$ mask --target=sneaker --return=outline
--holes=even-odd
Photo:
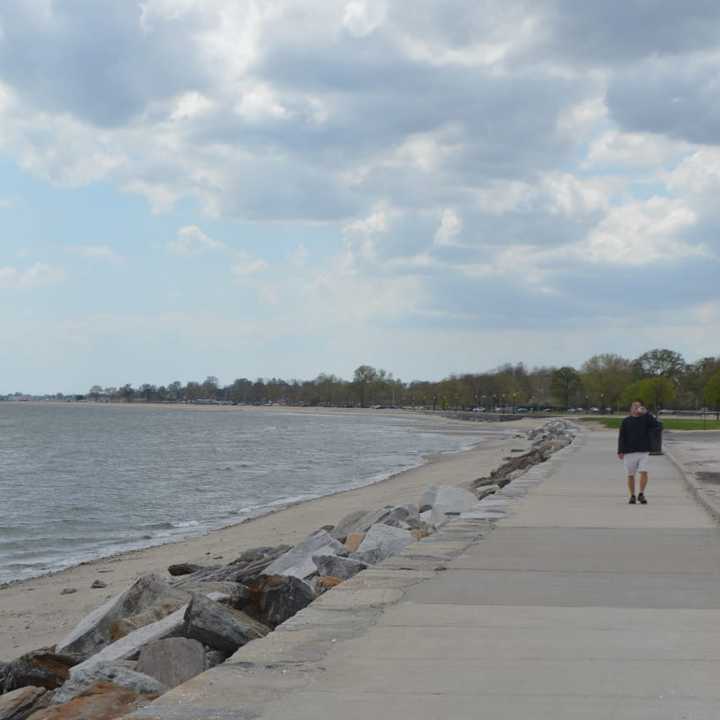
[[[647,501],[644,495],[644,493],[640,493],[637,498],[640,504],[647,504]]]
[[[629,504],[636,504],[636,497],[635,495],[631,495],[629,500]]]

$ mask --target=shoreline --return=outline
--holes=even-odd
[[[219,532],[260,519],[296,506],[356,490],[360,490],[389,480],[396,476],[417,469],[434,462],[443,457],[460,454],[474,449],[487,442],[488,437],[481,427],[468,428],[465,420],[444,417],[436,419],[458,426],[466,428],[469,441],[458,449],[452,449],[424,455],[418,462],[406,466],[401,469],[379,473],[363,480],[357,480],[343,487],[324,493],[297,498],[280,499],[261,506],[251,507],[247,515],[234,519],[228,518],[220,524],[202,526],[201,521],[196,524],[201,527],[198,532],[145,538],[145,543],[141,540],[134,541],[130,547],[121,547],[104,554],[69,561],[67,565],[44,571],[37,574],[10,580],[0,581],[0,591],[19,584],[58,575],[78,567],[89,565],[169,545],[196,541],[212,533]],[[266,409],[277,411],[286,410],[284,406],[278,406],[263,408],[248,406],[247,410],[254,411]],[[166,406],[158,403],[149,403],[135,406],[139,408],[161,408]],[[388,410],[387,414],[395,416],[404,415],[406,411]],[[25,404],[54,404],[50,401],[29,401]],[[318,408],[292,408],[301,412],[316,411]],[[210,409],[228,409],[228,407],[210,406]],[[361,412],[378,412],[364,407]],[[339,411],[345,408],[322,408]],[[191,408],[195,406],[184,405],[179,407]],[[208,409],[204,406],[196,406],[203,410]]]
[[[478,441],[475,447],[450,454],[441,454],[416,467],[393,474],[372,484],[342,490],[329,495],[300,501],[251,519],[187,539],[129,551],[93,560],[43,576],[13,582],[0,588],[0,660],[6,660],[34,649],[53,645],[84,616],[107,599],[121,591],[139,575],[155,572],[167,578],[167,566],[180,561],[207,565],[229,561],[248,548],[266,545],[293,544],[323,525],[335,523],[348,512],[400,502],[415,502],[427,486],[433,484],[465,485],[499,465],[512,446],[525,447],[528,441],[512,437],[515,432],[522,432],[542,424],[541,420],[520,420],[502,425],[506,433]],[[97,579],[107,584],[102,590],[89,587]],[[63,589],[73,588],[72,594],[61,594]]]
[[[72,563],[67,566],[23,578],[0,582],[0,591],[35,580],[54,577],[80,567],[93,565],[126,557],[134,554],[167,546],[193,542],[214,533],[219,533],[309,503],[377,485],[431,464],[444,457],[459,455],[477,449],[485,443],[483,439],[457,450],[450,450],[426,456],[422,461],[399,470],[375,476],[359,483],[323,494],[306,497],[299,499],[278,500],[266,505],[255,514],[251,514],[236,521],[230,521],[222,525],[205,527],[201,532],[194,534],[171,536],[153,543],[148,538],[148,543],[139,547],[123,549]]]

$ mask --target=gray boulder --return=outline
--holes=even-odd
[[[477,497],[472,493],[462,488],[453,486],[442,486],[437,489],[435,500],[433,505],[431,518],[432,522],[436,524],[445,520],[445,515],[455,515],[472,510],[477,505]]]
[[[349,579],[359,572],[367,568],[367,564],[351,558],[327,555],[324,555],[312,557],[315,563],[320,576],[325,576],[336,577],[345,580]]]
[[[25,720],[34,712],[44,706],[43,701],[47,693],[47,689],[39,687],[29,686],[14,690],[4,695],[0,696],[0,720]]]
[[[156,575],[147,575],[140,578],[127,590],[105,603],[87,616],[64,638],[56,645],[59,653],[74,654],[85,658],[89,657],[121,635],[118,631],[118,623],[152,608],[156,611],[147,615],[148,621],[157,620],[171,613],[189,601],[189,594],[172,587]]]
[[[53,705],[66,703],[83,693],[97,682],[109,682],[116,686],[125,688],[139,694],[162,694],[169,689],[156,679],[149,676],[122,666],[109,663],[99,663],[90,668],[74,668],[68,681],[55,694],[52,700]]]
[[[344,518],[340,522],[332,532],[333,537],[339,539],[343,539],[350,535],[357,533],[365,533],[375,524],[382,523],[391,518],[392,514],[397,508],[390,505],[371,511],[357,511],[349,514]],[[412,506],[400,506],[406,508]],[[394,522],[393,518],[390,523]]]
[[[334,538],[340,541],[344,541],[346,537],[354,532],[363,532],[356,529],[357,528],[366,514],[368,512],[364,510],[358,510],[350,513],[341,519],[340,521],[330,533]]]
[[[268,633],[269,629],[241,611],[233,610],[200,595],[194,595],[192,600],[185,613],[184,621],[183,634],[188,638],[194,639],[211,648],[227,653],[233,653],[240,647],[255,639],[262,637]]]
[[[87,671],[92,667],[100,663],[118,663],[138,656],[143,646],[151,642],[173,636],[181,635],[185,622],[185,615],[188,605],[186,605],[161,620],[138,629],[104,648],[99,652],[89,658],[77,667]],[[216,601],[227,599],[226,595],[219,593],[209,593],[208,597]]]
[[[207,669],[205,649],[201,643],[196,640],[178,637],[156,641],[147,645],[142,649],[137,666],[137,671],[153,678],[169,688],[174,688],[201,673]]]
[[[410,531],[382,524],[376,524],[370,528],[356,554],[350,557],[362,560],[368,553],[375,553],[377,563],[386,558],[399,553],[406,547],[415,542],[415,538]]]
[[[218,665],[224,663],[227,658],[227,654],[217,650],[207,650],[205,653],[205,661],[207,669],[209,669]]]
[[[410,504],[396,506],[389,510],[386,514],[382,516],[378,522],[384,524],[396,527],[406,524],[419,519],[419,514],[417,506]]]
[[[304,579],[316,573],[316,567],[313,561],[313,556],[345,554],[345,548],[341,543],[324,530],[317,530],[299,544],[278,558],[269,565],[264,572],[265,575],[282,575],[295,577],[299,579]]]
[[[284,622],[309,605],[317,596],[311,585],[305,581],[293,576],[279,575],[277,576],[263,576],[253,588],[256,603],[253,607],[253,614],[261,619],[266,624],[273,629]]]

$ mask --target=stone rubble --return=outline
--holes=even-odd
[[[0,720],[25,720],[33,713],[46,705],[46,698],[48,691],[44,688],[32,686],[27,686],[11,691],[4,695],[0,696]]]

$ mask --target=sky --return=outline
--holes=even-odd
[[[720,4],[713,0],[610,0],[594,3],[552,0],[5,0],[0,5],[0,392],[86,392],[91,385],[158,384],[217,376],[226,384],[238,377],[311,378],[324,371],[348,377],[360,363],[384,368],[405,380],[430,379],[522,361],[529,366],[579,364],[597,352],[615,352],[631,358],[655,347],[670,347],[691,360],[720,353],[720,45]]]

